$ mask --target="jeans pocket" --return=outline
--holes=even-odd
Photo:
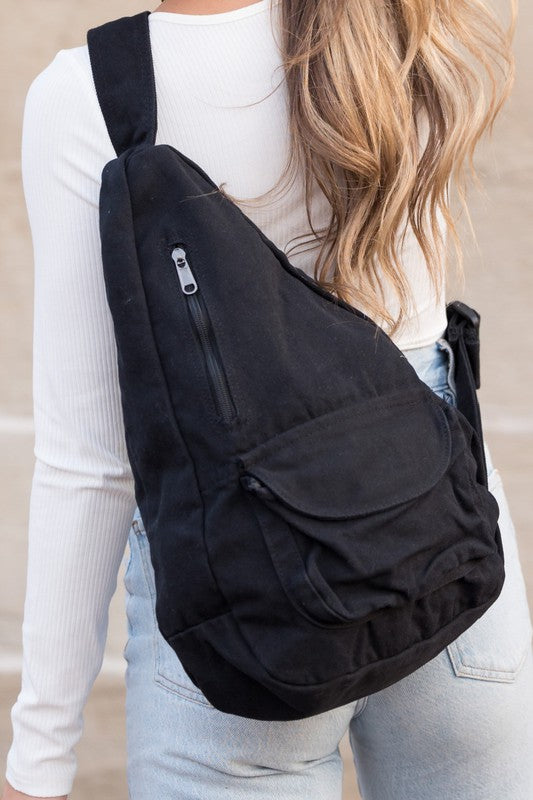
[[[155,576],[150,554],[150,545],[142,519],[139,514],[135,514],[132,526],[132,532],[135,537],[132,547],[131,561],[138,557],[143,573],[145,588],[144,594],[147,590],[151,606],[151,623],[153,631],[153,676],[156,683],[165,689],[184,698],[212,707],[199,688],[194,684],[185,671],[177,654],[164,638],[159,629],[155,612],[156,594]],[[130,567],[131,574],[136,570],[134,565]]]
[[[446,648],[456,676],[509,683],[514,682],[530,650],[533,629],[517,544],[515,528],[510,513],[500,473],[492,464],[487,450],[487,460],[489,465],[489,489],[497,501],[500,509],[499,523],[504,552],[505,566],[505,581],[501,592],[497,599],[479,619]]]

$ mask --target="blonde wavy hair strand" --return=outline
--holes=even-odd
[[[434,289],[442,293],[448,258],[438,218],[441,214],[454,243],[459,273],[463,270],[461,246],[450,205],[450,187],[456,189],[461,208],[469,217],[466,201],[468,177],[477,178],[472,157],[484,132],[492,132],[494,122],[510,92],[514,77],[512,43],[516,22],[516,0],[509,0],[510,20],[506,29],[484,0],[288,0],[281,0],[281,50],[287,87],[291,145],[287,165],[277,183],[264,194],[244,202],[257,202],[282,192],[298,173],[303,175],[307,218],[311,234],[306,241],[319,248],[313,277],[332,294],[360,308],[394,334],[405,320],[412,299],[400,252],[409,225],[420,245]],[[311,219],[311,199],[315,180],[332,207],[329,226],[316,230]],[[398,299],[399,315],[393,319],[384,302],[384,278]],[[425,145],[421,148],[421,123],[428,129]]]

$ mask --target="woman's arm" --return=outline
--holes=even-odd
[[[11,712],[13,739],[7,758],[6,777],[13,788],[32,797],[66,796],[71,790],[76,767],[75,746],[81,736],[84,704],[102,665],[108,622],[108,611],[135,506],[133,479],[125,444],[112,321],[107,304],[101,264],[98,218],[99,185],[102,166],[114,155],[87,73],[80,64],[82,48],[60,51],[50,65],[33,81],[26,98],[22,146],[23,183],[34,248],[35,279],[34,290],[33,374],[35,460],[29,514],[27,580],[22,633],[23,659],[21,690]]]

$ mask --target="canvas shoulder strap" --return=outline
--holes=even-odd
[[[142,144],[154,145],[157,128],[157,112],[155,82],[151,49],[148,18],[151,12],[145,11],[135,15],[120,18],[91,29],[86,33],[93,78],[99,102],[113,146],[118,156],[130,147]]]

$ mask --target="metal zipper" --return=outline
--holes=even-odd
[[[224,421],[228,422],[235,416],[236,412],[216,343],[211,323],[196,279],[188,261],[186,251],[182,245],[175,245],[172,250],[172,258],[174,262],[182,291],[186,298],[186,302],[189,314],[202,348],[213,397],[218,413]]]

